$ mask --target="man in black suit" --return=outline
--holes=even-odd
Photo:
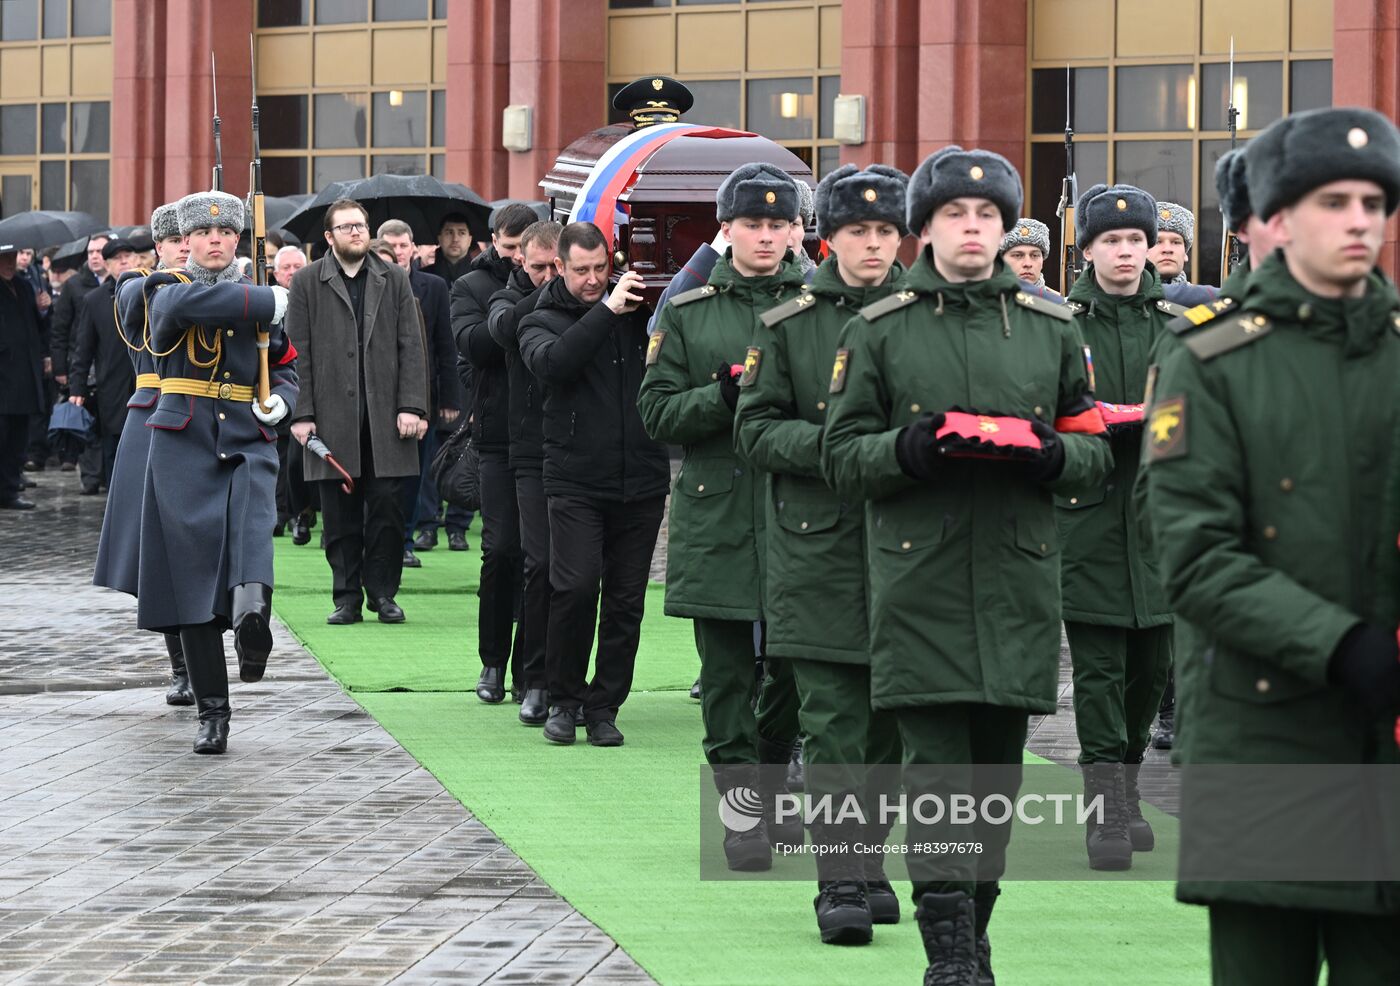
[[[102,248],[106,276],[98,286],[83,296],[73,336],[69,375],[70,402],[96,411],[102,448],[101,485],[109,487],[119,442],[126,417],[126,405],[136,387],[135,368],[115,315],[114,300],[117,281],[121,274],[135,266],[137,254],[129,241],[111,238]],[[94,384],[88,384],[91,370]]]
[[[28,278],[18,274],[16,251],[0,252],[0,509],[32,509],[35,503],[20,496],[23,486],[22,468],[30,416],[39,413],[44,405],[43,364],[47,354],[40,327],[40,317],[31,283]]]

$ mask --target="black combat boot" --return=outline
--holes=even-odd
[[[231,713],[228,696],[228,682],[222,634],[217,625],[212,623],[182,627],[180,633],[186,666],[198,708],[199,723],[193,751],[202,754],[222,754],[226,750],[229,720]]]
[[[232,625],[241,681],[254,684],[262,679],[272,646],[271,619],[271,587],[260,583],[246,583],[234,587],[232,594]]]
[[[923,986],[977,986],[978,964],[974,899],[961,890],[946,893],[926,892],[919,899],[916,918],[928,961]]]
[[[1095,798],[1102,798],[1102,823],[1092,815],[1086,823],[1086,847],[1091,869],[1116,871],[1131,869],[1133,848],[1128,835],[1128,820],[1125,801],[1123,765],[1112,763],[1083,764],[1086,806]]]
[[[787,845],[799,850],[805,843],[805,831],[801,811],[794,815],[789,814],[780,823],[777,818],[778,800],[781,796],[790,795],[787,779],[787,772],[792,753],[792,744],[770,740],[759,735],[757,741],[759,794],[764,804],[767,833],[771,845],[776,849],[780,846]]]
[[[875,924],[897,924],[901,918],[899,900],[884,871],[885,853],[875,848],[888,843],[893,822],[883,823],[878,818],[879,807],[878,798],[870,798],[865,808],[866,816],[871,821],[865,826],[863,837],[869,851],[861,856],[869,906]]]
[[[1135,758],[1131,754],[1126,758],[1124,768],[1125,807],[1127,818],[1127,830],[1132,849],[1136,852],[1151,852],[1155,845],[1155,837],[1150,824],[1142,814],[1140,803],[1139,776],[1144,755],[1140,753]]]
[[[715,782],[722,800],[721,817],[725,821],[723,845],[727,866],[731,871],[748,872],[769,871],[772,866],[772,848],[764,819],[768,807],[758,794],[757,765],[739,764],[735,765],[716,765],[714,769]]]
[[[817,820],[811,826],[814,845],[823,850],[816,857],[819,893],[813,901],[821,939],[826,944],[855,945],[869,944],[873,936],[873,919],[863,878],[863,859],[855,853],[852,843],[861,837],[861,826],[850,824],[838,824]],[[840,796],[833,801],[840,803]]]
[[[189,706],[195,703],[194,693],[191,689],[179,633],[167,633],[163,635],[172,668],[171,682],[165,695],[165,703],[172,706]]]
[[[978,882],[974,895],[975,909],[975,926],[977,962],[977,986],[995,986],[995,978],[992,970],[990,957],[991,949],[987,930],[996,901],[1001,892],[997,881]]]

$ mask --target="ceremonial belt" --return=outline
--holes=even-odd
[[[156,388],[160,387],[161,381],[159,374],[153,373],[136,374],[136,389]]]
[[[254,398],[254,388],[249,386],[183,378],[163,378],[158,382],[162,394],[170,393],[223,400],[231,400],[250,403]]]

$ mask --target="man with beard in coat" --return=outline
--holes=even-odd
[[[521,234],[539,217],[523,203],[511,203],[496,213],[491,247],[476,257],[467,273],[454,282],[451,293],[452,328],[462,359],[472,370],[471,428],[480,456],[482,566],[479,593],[478,646],[482,667],[475,692],[481,701],[495,705],[505,697],[505,671],[514,650],[517,664],[520,641],[513,624],[521,576],[519,525],[514,478],[509,466],[508,401],[509,380],[504,351],[489,334],[487,318],[490,297],[506,286],[510,273],[519,267]]]
[[[135,373],[129,350],[138,341],[126,339],[117,321],[114,304],[118,277],[134,267],[137,255],[129,241],[113,238],[105,244],[102,251],[107,275],[99,286],[84,297],[74,337],[70,370],[70,402],[77,405],[95,404],[102,448],[102,484],[110,489],[118,443],[124,428],[127,402],[136,388]],[[95,387],[89,385],[89,371],[94,371]]]

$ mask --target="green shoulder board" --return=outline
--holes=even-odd
[[[1178,317],[1184,314],[1188,310],[1183,306],[1164,299],[1159,299],[1156,303],[1156,307],[1161,311],[1174,317]]]
[[[1075,301],[1066,301],[1065,306],[1070,312],[1072,316],[1077,315],[1086,310],[1086,306],[1079,302]]]
[[[799,294],[791,299],[764,312],[760,315],[760,319],[765,326],[771,328],[784,320],[809,308],[815,303],[816,299],[807,286],[803,285]]]
[[[919,296],[916,292],[907,290],[900,290],[860,310],[859,315],[867,321],[872,321],[912,304]]]
[[[1198,305],[1183,311],[1172,321],[1166,327],[1175,334],[1180,335],[1206,324],[1216,318],[1235,310],[1239,303],[1234,299],[1222,297],[1207,304]]]
[[[1184,340],[1186,346],[1200,361],[1205,362],[1253,342],[1272,331],[1272,323],[1265,316],[1244,314],[1240,317],[1228,319]]]
[[[1014,296],[1015,303],[1033,311],[1039,312],[1068,322],[1073,320],[1074,312],[1066,305],[1062,305],[1045,298],[1036,296],[1023,291],[1017,291]]]
[[[681,306],[697,300],[710,297],[716,294],[717,289],[707,284],[700,287],[683,292],[672,297],[668,300],[668,304],[675,306]]]

